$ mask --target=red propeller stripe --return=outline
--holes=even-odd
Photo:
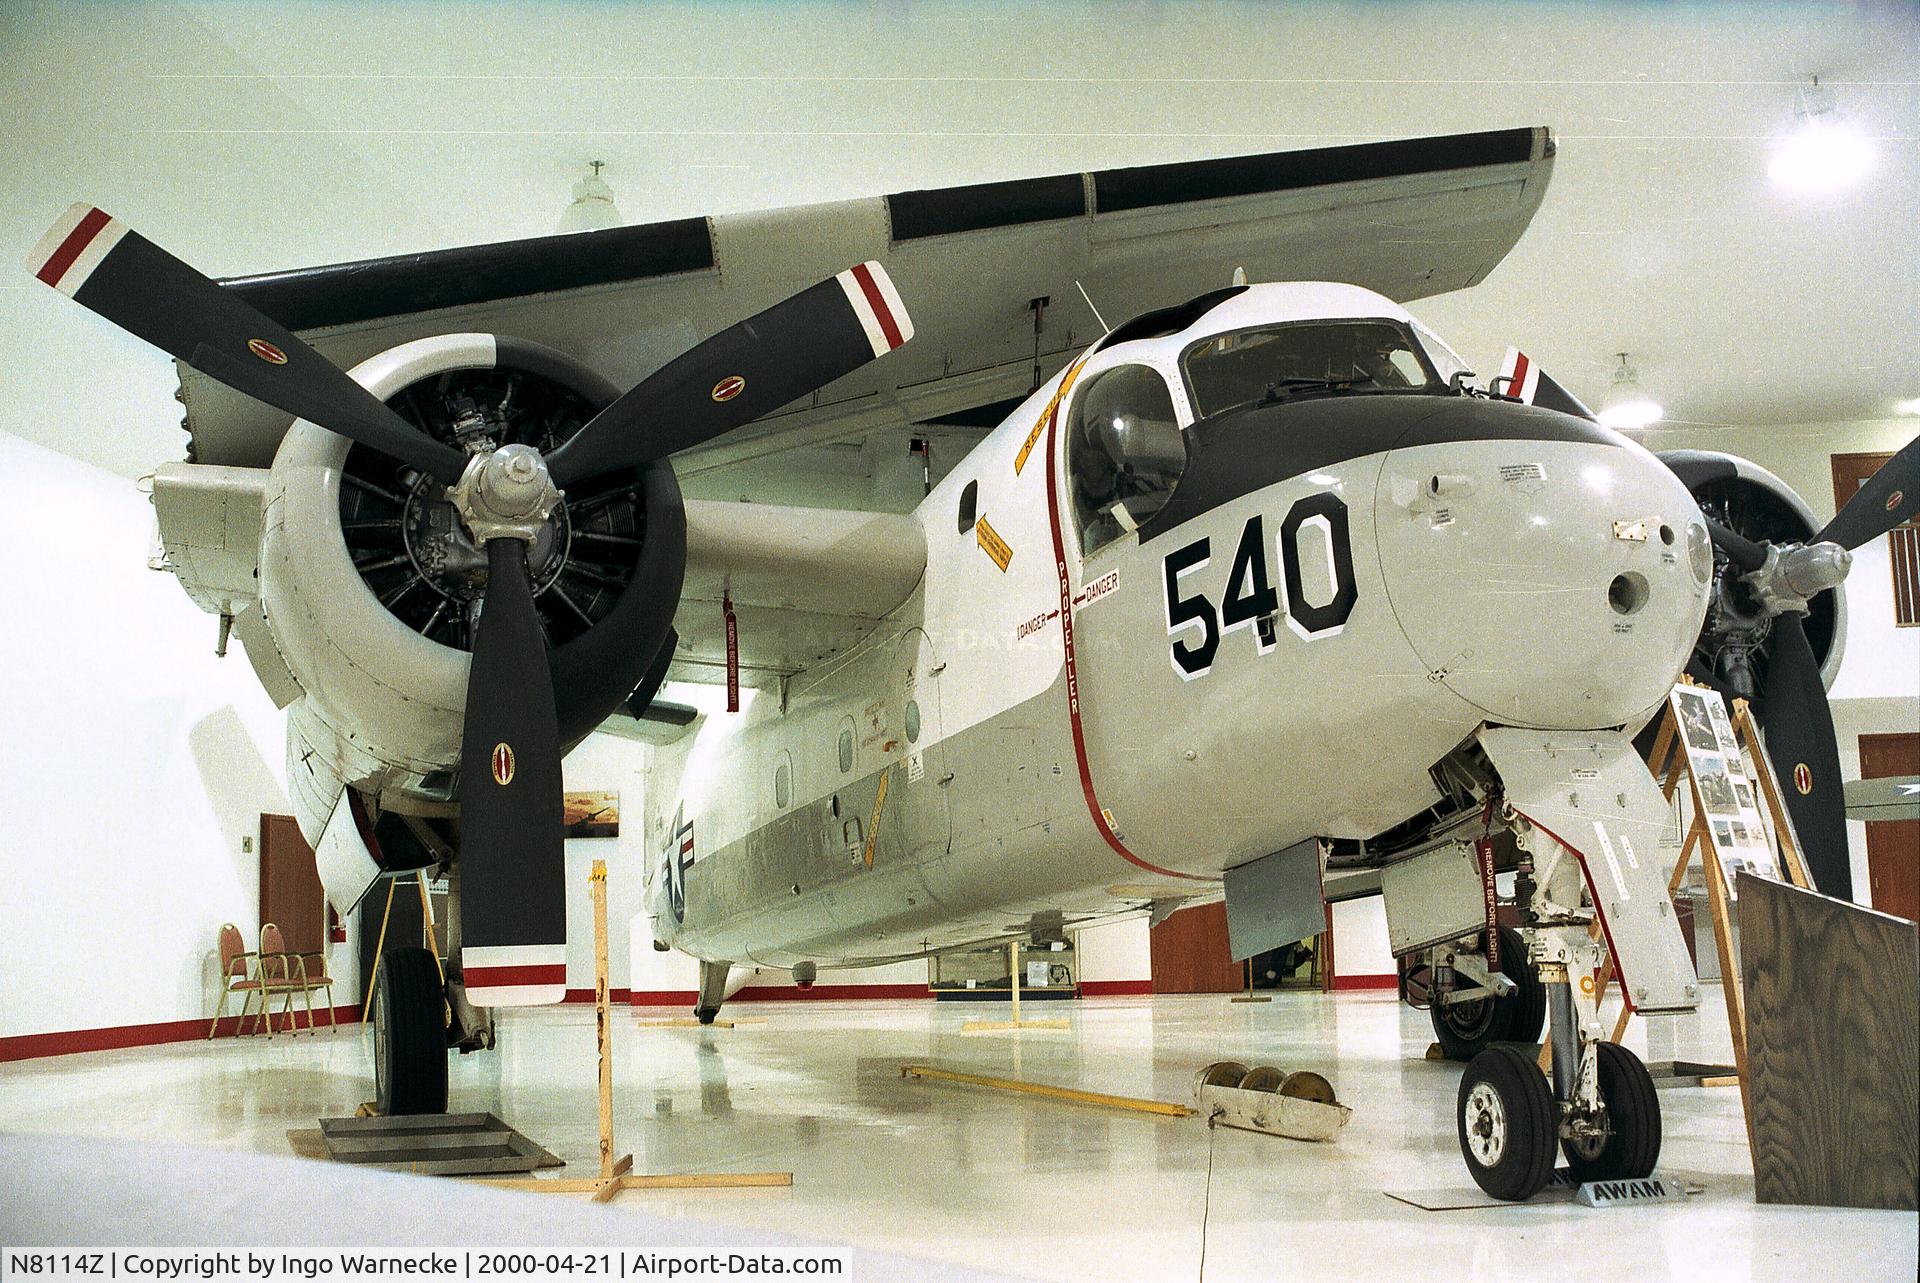
[[[565,964],[561,963],[512,966],[464,967],[463,976],[468,989],[559,984],[565,983]]]
[[[891,312],[877,283],[866,263],[855,265],[851,270],[873,312],[890,348],[897,348],[905,342],[898,324]]]
[[[58,288],[63,277],[77,259],[111,221],[110,216],[97,208],[91,208],[35,274],[38,279],[50,286]]]

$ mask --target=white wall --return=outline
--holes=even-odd
[[[131,482],[0,431],[0,469],[10,480],[10,498],[0,515],[0,602],[0,671],[8,674],[5,723],[0,748],[0,1037],[186,1019],[210,1010],[217,927],[230,919],[252,935],[257,927],[258,855],[241,851],[242,839],[257,839],[260,813],[288,811],[283,785],[283,718],[261,691],[238,645],[225,661],[214,658],[215,621],[188,602],[171,576],[146,569],[153,510]],[[348,949],[333,949],[338,1001],[352,1002],[354,975]],[[103,984],[98,959],[109,958]]]

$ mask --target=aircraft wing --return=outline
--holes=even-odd
[[[625,389],[697,341],[843,268],[870,258],[886,266],[916,323],[915,341],[801,401],[675,460],[682,477],[793,446],[867,434],[875,428],[969,414],[989,424],[1035,384],[1034,300],[1045,299],[1037,358],[1046,375],[1103,331],[1079,296],[1078,281],[1110,324],[1225,284],[1241,266],[1252,280],[1338,280],[1367,286],[1401,302],[1474,285],[1505,257],[1541,204],[1555,151],[1546,128],[1516,129],[1068,174],[530,239],[232,279],[223,283],[345,367],[392,345],[435,332],[486,331],[528,338],[564,350]],[[244,467],[268,466],[289,418],[182,367],[182,392],[195,462]]]
[[[734,612],[743,685],[766,685],[852,647],[913,593],[925,573],[926,547],[920,522],[905,515],[714,501],[686,501],[688,562],[680,606],[673,623],[681,641],[669,678],[710,683],[726,681],[725,599],[730,598]]]

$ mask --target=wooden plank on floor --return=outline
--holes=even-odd
[[[978,1086],[1094,1106],[1169,1117],[1191,1117],[1196,1111],[1188,1106],[1155,1100],[1125,1097],[1037,1083],[950,1071],[922,1065],[904,1065],[901,1070],[901,1076]]]
[[[1913,922],[1741,872],[1737,895],[1746,1004],[1756,1198],[1763,1203],[1913,1209],[1920,1205],[1920,977],[1920,933]]]

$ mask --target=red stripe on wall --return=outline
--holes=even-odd
[[[1080,995],[1084,997],[1119,996],[1150,996],[1154,993],[1151,979],[1130,980],[1081,981],[1078,986]]]
[[[0,1037],[0,1062],[166,1044],[207,1038],[209,1019],[196,1018],[180,1021]],[[361,1018],[358,1004],[333,1008],[335,1019],[341,1024],[357,1023]],[[236,1036],[239,1016],[222,1017],[217,1027],[218,1037]],[[327,1012],[324,1007],[315,1011],[316,1029],[327,1029]],[[305,1030],[305,1008],[296,1006],[301,1033]],[[276,1032],[291,1032],[276,1011]]]
[[[1360,975],[1335,975],[1332,988],[1336,991],[1363,990],[1381,990],[1398,991],[1398,977],[1393,974],[1362,974]]]
[[[563,1002],[570,1004],[592,1004],[596,994],[594,989],[567,989]],[[632,1002],[631,991],[624,988],[609,988],[609,1002],[619,1004],[627,1004]],[[689,1001],[691,1001],[691,991],[689,991]]]

